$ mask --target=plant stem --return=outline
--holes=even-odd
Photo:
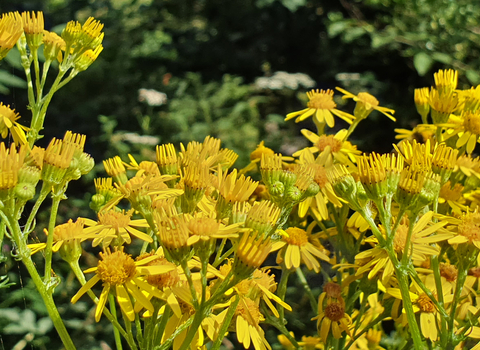
[[[229,326],[235,313],[238,304],[240,300],[240,296],[237,295],[235,299],[232,304],[230,304],[229,308],[218,333],[217,338],[214,342],[210,350],[219,350],[219,349],[226,334]]]
[[[122,350],[122,344],[119,332],[117,328],[115,327],[113,327],[115,342],[117,349],[118,350]],[[109,294],[109,301],[110,309],[111,313],[114,318],[117,318],[116,308],[115,306],[115,302],[113,294]]]
[[[315,312],[317,312],[318,308],[317,300],[313,294],[312,290],[311,290],[303,272],[301,268],[299,266],[296,270],[297,275],[307,294],[309,298],[312,309]]]
[[[51,277],[52,250],[54,234],[54,230],[57,216],[58,208],[61,200],[64,194],[63,191],[58,191],[60,192],[55,194],[51,197],[53,197],[52,206],[50,212],[50,217],[48,229],[49,233],[47,237],[47,245],[45,249],[45,268],[44,281],[48,284]]]

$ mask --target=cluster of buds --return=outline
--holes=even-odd
[[[319,185],[314,181],[315,177],[315,169],[312,165],[304,164],[294,166],[291,170],[283,169],[281,154],[262,154],[260,169],[263,181],[266,186],[272,201],[279,207],[291,207],[305,200],[306,198],[315,196],[320,190]]]

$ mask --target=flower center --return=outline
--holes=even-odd
[[[468,271],[468,275],[472,276],[476,278],[480,278],[480,267],[476,267],[472,268]]]
[[[333,135],[321,135],[319,139],[316,144],[317,147],[321,152],[324,151],[327,146],[330,146],[331,152],[335,153],[340,151],[342,147],[342,142],[336,139],[335,139]]]
[[[326,171],[325,167],[319,164],[313,164],[313,166],[315,170],[314,181],[318,184],[320,188],[324,188],[328,182],[328,177],[327,179]]]
[[[167,288],[176,286],[180,280],[180,277],[178,273],[177,269],[175,269],[166,273],[155,275],[150,275],[146,277],[148,283],[155,286],[159,288]],[[163,266],[161,265],[170,266],[176,266],[169,262],[166,258],[158,257],[159,258],[146,264],[146,266]],[[153,254],[145,254],[145,256],[141,256],[136,259],[141,261],[141,258],[145,258]]]
[[[430,313],[435,312],[435,308],[434,304],[430,298],[424,293],[422,294],[421,294],[416,302],[421,312],[423,312]]]
[[[373,109],[379,105],[379,101],[373,96],[370,94],[366,92],[359,92],[357,96],[359,101],[357,101],[364,104],[366,109]]]
[[[334,92],[331,90],[323,91],[325,90],[313,90],[306,94],[308,95],[309,101],[307,104],[307,107],[317,109],[322,109],[331,110],[335,108],[337,104],[333,100],[333,96]]]
[[[405,247],[406,239],[407,241],[408,229],[408,225],[406,224],[400,224],[397,229],[395,233],[394,240],[394,250],[398,253],[403,252]],[[411,242],[412,244],[414,241],[414,233],[412,233]]]
[[[252,300],[248,298],[243,298],[244,303],[240,303],[237,307],[235,312],[236,316],[240,316],[246,320],[249,324],[253,326],[257,326],[259,323],[261,319],[261,314],[258,307],[253,300]]]
[[[445,185],[443,185],[440,191],[440,197],[446,200],[455,201],[459,200],[462,196],[462,192],[464,188],[460,183],[455,184],[453,188],[451,188],[449,180]]]
[[[462,222],[458,226],[458,233],[466,237],[470,242],[475,241],[480,241],[480,213],[476,212],[472,212],[464,215]]]
[[[160,172],[157,164],[153,162],[149,161],[142,161],[139,165],[139,169],[144,170],[146,175],[153,175],[160,176]]]
[[[453,265],[445,263],[440,263],[440,275],[445,278],[448,282],[454,282],[457,278],[458,272],[457,268]]]
[[[341,296],[341,288],[337,283],[329,282],[323,287],[323,290],[326,294],[327,298],[332,298],[339,299]]]
[[[84,225],[84,220],[80,218],[74,223],[71,218],[66,224],[60,225],[54,228],[54,241],[65,241],[73,239],[79,238],[82,233]]]
[[[204,236],[209,236],[218,232],[219,227],[219,223],[214,219],[205,217],[206,218],[196,218],[189,221],[188,227],[190,231],[193,235]]]
[[[302,229],[295,227],[291,227],[286,230],[287,235],[289,236],[281,238],[289,244],[292,245],[302,246],[308,243],[308,237],[306,232]]]
[[[122,285],[133,278],[136,273],[136,268],[135,263],[131,256],[123,252],[123,250],[117,250],[112,253],[108,247],[105,253],[100,253],[102,260],[98,262],[98,267],[96,273],[103,282],[110,285]]]
[[[110,226],[115,229],[124,228],[129,225],[131,216],[133,212],[131,210],[127,212],[124,211],[120,212],[116,212],[112,210],[104,214],[100,213],[98,215],[99,219],[99,223],[106,226]]]
[[[331,320],[337,322],[341,320],[344,316],[345,312],[344,314],[345,309],[343,305],[341,303],[337,302],[333,302],[326,306],[326,307],[324,311],[325,312],[325,316]]]
[[[478,135],[480,135],[480,115],[477,113],[473,113],[467,110],[464,114],[464,121],[463,125],[465,129],[465,131],[469,131],[473,134]]]

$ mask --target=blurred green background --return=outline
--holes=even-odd
[[[312,88],[326,89],[340,86],[355,93],[364,90],[376,96],[382,105],[396,110],[396,124],[375,113],[357,129],[351,138],[364,151],[391,151],[395,127],[410,127],[419,121],[413,102],[413,88],[433,85],[433,72],[441,68],[459,69],[461,89],[479,83],[480,3],[475,0],[397,0],[341,1],[285,0],[89,0],[1,0],[0,12],[34,10],[44,11],[46,29],[60,32],[68,20],[76,19],[82,22],[92,15],[105,24],[104,51],[93,65],[56,94],[49,110],[45,127],[45,138],[39,142],[44,147],[53,136],[61,137],[67,129],[87,135],[86,151],[91,153],[99,165],[103,159],[119,154],[125,161],[129,152],[141,159],[153,159],[156,144],[172,142],[176,145],[193,140],[202,141],[207,134],[221,138],[224,146],[235,150],[240,156],[236,167],[248,164],[249,153],[264,139],[267,146],[288,155],[308,144],[299,134],[299,129],[314,127],[307,121],[300,125],[283,121],[286,113],[304,108],[305,92]],[[25,271],[10,255],[11,245],[3,242],[0,275],[8,275],[14,286],[0,289],[0,349],[60,349],[59,344],[39,297],[27,288],[30,284]],[[55,272],[63,279],[57,290],[57,300],[79,349],[105,349],[113,344],[111,328],[106,322],[94,323],[91,304],[80,302],[72,306],[68,299],[79,289],[73,277],[60,261]],[[25,125],[29,121],[23,72],[13,52],[0,64],[0,101],[15,106]],[[103,175],[103,166],[98,166],[88,177],[69,187],[69,199],[62,205],[59,222],[79,216],[92,216],[88,203],[94,176]],[[302,334],[314,334],[310,314],[290,320],[292,328]],[[351,112],[354,106],[338,98],[337,102]],[[300,309],[302,301],[288,300]],[[36,234],[41,237],[41,217]],[[346,126],[337,121],[336,129]],[[84,259],[94,259],[90,253]]]

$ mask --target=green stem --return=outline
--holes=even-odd
[[[71,339],[56,306],[50,291],[42,280],[36,269],[35,265],[31,259],[30,252],[23,237],[19,227],[18,222],[14,221],[14,225],[9,224],[8,226],[13,230],[11,233],[18,250],[19,256],[26,267],[36,287],[44,302],[50,317],[59,335],[66,350],[75,350],[76,348]]]
[[[282,320],[272,317],[268,312],[268,311],[265,306],[266,305],[262,305],[262,311],[266,318],[265,322],[273,326],[283,334],[292,344],[296,349],[300,349],[300,346],[294,337],[290,334],[288,330],[285,326]]]
[[[34,48],[31,52],[33,60],[35,73],[35,86],[36,88],[37,104],[39,100],[40,102],[41,97],[40,86],[40,71],[38,57],[38,48]]]
[[[61,200],[64,194],[62,190],[61,192],[53,195],[52,206],[50,212],[50,217],[48,229],[47,244],[45,250],[45,270],[44,279],[47,284],[51,277],[51,271],[52,255],[53,251],[52,250],[54,234],[54,230],[59,206]]]
[[[39,196],[35,203],[29,216],[27,222],[25,226],[24,232],[31,232],[32,230],[31,226],[41,205],[44,201],[49,193],[51,189],[45,184],[47,183],[43,183],[42,186]]]
[[[293,271],[294,270],[287,269],[285,265],[282,262],[282,274],[281,279],[278,285],[277,294],[280,299],[284,301],[286,293],[288,280],[290,275]],[[284,310],[283,306],[279,305],[278,306],[279,318],[283,324],[285,323],[284,316]]]
[[[123,337],[128,343],[131,349],[137,349],[134,341],[132,336],[126,333],[125,331],[117,320],[117,318],[112,315],[107,308],[104,308],[103,312],[109,321],[120,333]],[[86,283],[85,277],[79,266],[78,261],[69,262],[69,264],[71,269],[82,286]],[[98,305],[98,299],[95,295],[92,290],[88,290],[87,293],[94,303]]]
[[[315,312],[317,312],[318,308],[317,300],[313,294],[312,290],[311,290],[303,272],[301,268],[299,266],[296,270],[297,275],[307,294],[309,298],[312,309]]]
[[[114,318],[117,318],[117,315],[115,303],[114,296],[113,294],[109,294],[109,301],[110,309],[111,313]],[[117,328],[115,327],[113,327],[115,341],[117,349],[118,350],[122,350],[122,344],[119,332]]]
[[[409,254],[411,239],[413,233],[413,229],[417,218],[417,214],[412,214],[410,215],[409,216],[409,227],[406,240],[401,262],[402,266],[406,267],[408,266],[409,258]],[[413,246],[412,248],[412,254],[413,252]]]
[[[235,313],[237,307],[240,300],[240,296],[237,295],[235,299],[232,304],[230,304],[229,308],[218,333],[217,338],[214,342],[210,350],[219,350],[223,340],[226,335],[228,331],[228,327],[229,327]]]
[[[142,325],[141,326],[140,318],[138,313],[135,313],[135,322],[137,341],[140,344],[144,343],[143,342]]]
[[[190,317],[187,321],[177,328],[173,334],[162,344],[155,347],[154,350],[165,350],[170,349],[176,337],[177,337],[192,324],[194,317]]]
[[[192,301],[193,305],[198,312],[199,306],[197,297],[197,293],[194,286],[192,277],[190,269],[187,263],[184,259],[183,261],[182,259],[181,266],[187,279],[192,297]]]
[[[161,343],[161,340],[163,336],[165,329],[169,319],[170,319],[170,306],[169,308],[166,304],[165,309],[163,314],[161,317],[161,321],[155,325],[154,332],[152,339],[153,342],[151,347],[146,348],[148,349],[153,349],[154,345],[157,344]]]

